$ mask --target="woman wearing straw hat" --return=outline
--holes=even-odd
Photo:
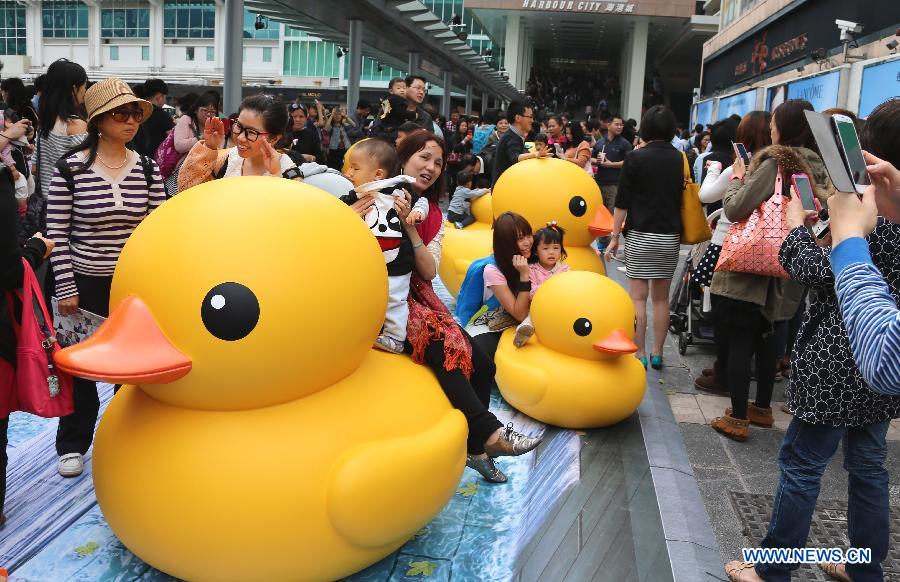
[[[154,160],[126,148],[126,144],[133,139],[139,126],[153,110],[150,103],[135,96],[130,86],[118,78],[109,78],[97,83],[87,90],[84,100],[88,118],[86,140],[66,154],[58,163],[49,185],[47,222],[48,236],[56,246],[50,258],[55,275],[55,291],[61,315],[74,314],[79,308],[104,316],[108,315],[110,288],[113,274],[121,249],[135,228],[153,210],[165,201],[164,184]],[[91,445],[99,407],[96,383],[76,377],[74,384],[75,413],[61,418],[57,435],[58,469],[61,476],[72,477],[82,473],[83,456]]]

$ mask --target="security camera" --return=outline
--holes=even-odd
[[[834,21],[840,31],[840,38],[841,42],[845,42],[852,41],[854,36],[861,33],[863,29],[863,26],[854,22],[838,19]]]

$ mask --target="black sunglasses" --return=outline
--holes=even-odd
[[[119,108],[111,111],[110,115],[116,122],[123,123],[127,122],[132,117],[137,123],[143,122],[144,114],[143,110],[139,108],[135,109],[129,108]]]

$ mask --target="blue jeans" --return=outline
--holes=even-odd
[[[851,547],[871,549],[872,559],[870,564],[846,565],[847,573],[856,582],[881,581],[883,577],[881,563],[887,556],[889,537],[888,473],[884,465],[887,451],[886,438],[889,421],[858,427],[836,427],[810,424],[795,417],[787,430],[779,455],[780,477],[775,495],[773,511],[767,535],[760,545],[764,548],[784,547],[791,548],[805,547],[816,502],[820,489],[821,477],[843,438],[844,467],[848,474],[848,530]],[[791,564],[756,564],[756,572],[768,582],[790,581],[790,572],[799,566]]]

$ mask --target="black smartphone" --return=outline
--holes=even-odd
[[[871,183],[867,171],[858,135],[853,120],[846,116],[834,113],[831,118],[839,148],[855,189],[858,194],[864,193],[866,187]]]
[[[749,165],[750,161],[750,157],[743,143],[734,143],[733,141],[733,145],[736,155],[741,157],[745,165]]]

